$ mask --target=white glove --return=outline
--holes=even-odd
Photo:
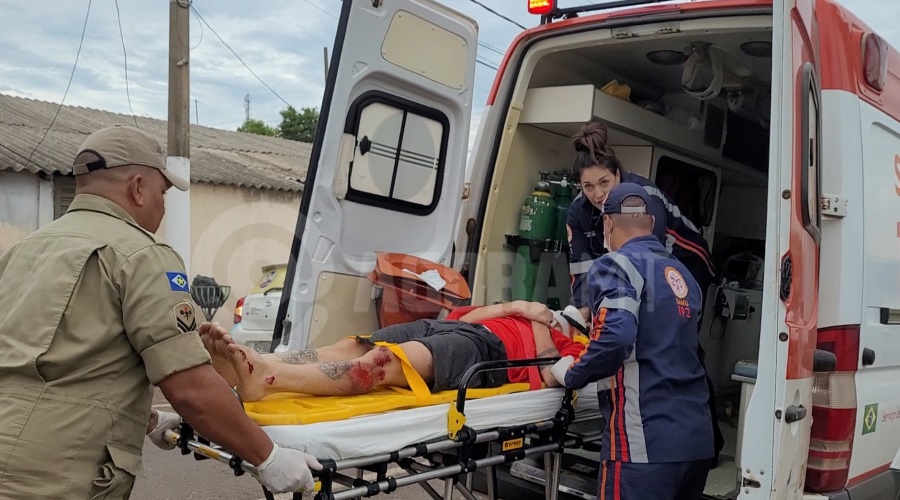
[[[551,373],[558,382],[564,387],[566,386],[565,377],[567,371],[574,361],[574,357],[570,355],[562,358],[551,367]]]
[[[315,485],[310,468],[321,471],[322,465],[313,456],[298,450],[290,448],[282,448],[274,443],[272,451],[267,459],[257,467],[259,474],[258,481],[272,493],[300,492],[309,493],[313,491]]]
[[[160,411],[158,412],[158,422],[155,428],[151,431],[147,433],[148,438],[158,447],[164,450],[170,450],[175,448],[175,444],[165,439],[164,435],[166,430],[177,429],[181,422],[181,418],[177,413]]]

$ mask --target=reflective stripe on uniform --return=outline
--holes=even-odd
[[[618,298],[604,298],[601,302],[599,307],[601,308],[625,310],[632,313],[637,320],[638,316],[638,312],[641,304],[636,300],[629,297],[620,297]]]
[[[598,259],[595,259],[578,262],[573,262],[569,263],[569,267],[570,273],[574,275],[578,275],[588,273],[593,265]]]
[[[623,255],[617,252],[610,252],[608,255],[621,270],[625,273],[630,284],[634,287],[637,297],[641,297],[644,284],[644,279],[629,259]]]
[[[640,365],[636,358],[636,350],[632,350],[630,357],[625,362],[622,375],[624,399],[623,409],[625,424],[625,433],[627,441],[627,448],[630,461],[637,463],[648,463],[648,458],[640,402]]]
[[[658,197],[662,202],[667,210],[676,218],[680,219],[684,223],[686,227],[699,234],[700,232],[692,222],[686,217],[682,215],[679,208],[675,205],[671,204],[663,193],[656,186],[643,186],[644,190],[648,192],[648,194]]]

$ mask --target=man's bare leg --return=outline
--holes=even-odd
[[[274,353],[262,356],[266,359],[284,363],[297,365],[318,363],[332,361],[350,360],[364,355],[370,349],[366,345],[362,345],[353,338],[344,338],[331,345],[315,349],[291,350],[279,353]]]
[[[243,401],[254,401],[276,392],[287,392],[326,396],[338,396],[363,394],[382,386],[408,387],[399,359],[385,347],[369,348],[363,355],[350,360],[331,361],[320,363],[296,365],[274,362],[248,348],[235,344],[229,337],[225,337],[228,360],[237,376],[236,389]],[[411,364],[427,383],[431,384],[433,379],[433,361],[430,351],[420,342],[409,342],[401,345]]]
[[[294,350],[281,353],[270,353],[261,355],[266,361],[291,364],[303,364],[330,361],[350,360],[364,355],[371,348],[361,344],[352,338],[345,338],[330,346],[326,346],[318,349]],[[233,387],[237,381],[237,376],[231,364],[227,359],[229,353],[226,346],[234,341],[224,328],[217,323],[213,324],[205,323],[199,327],[200,338],[211,357],[213,368]]]

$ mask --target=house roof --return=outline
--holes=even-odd
[[[0,169],[25,170],[38,174],[71,173],[73,160],[82,141],[96,129],[118,124],[135,126],[135,118],[129,115],[75,106],[63,106],[53,103],[0,94]],[[196,182],[298,192],[302,190],[312,145],[295,141],[191,125],[190,130],[191,181]],[[164,149],[167,139],[167,121],[143,117],[136,117],[138,127],[157,138]],[[29,162],[29,157],[52,121],[58,109],[59,113],[53,125]]]

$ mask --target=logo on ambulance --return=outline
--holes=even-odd
[[[676,297],[683,300],[688,295],[689,291],[688,287],[683,277],[679,271],[672,267],[667,267],[664,272],[666,280]]]

